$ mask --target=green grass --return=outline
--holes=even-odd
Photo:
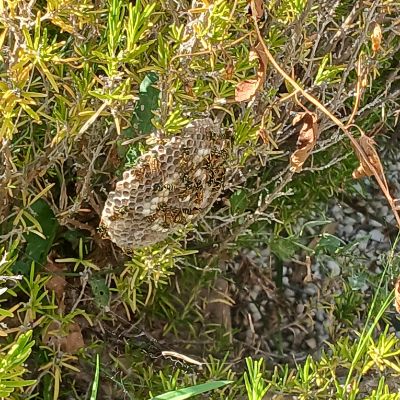
[[[301,174],[287,172],[290,154],[296,149],[297,131],[291,124],[296,113],[312,106],[299,96],[282,99],[293,94],[293,88],[268,64],[263,88],[251,102],[234,102],[236,84],[257,77],[258,61],[251,58],[256,39],[246,0],[216,0],[191,8],[188,1],[116,0],[85,1],[59,0],[0,0],[0,398],[11,399],[189,398],[196,395],[217,399],[261,399],[267,396],[296,396],[300,399],[399,399],[395,382],[399,375],[399,341],[389,329],[393,296],[389,282],[400,273],[394,246],[381,275],[371,274],[352,253],[352,246],[334,235],[322,234],[315,250],[308,247],[311,237],[305,226],[313,226],[317,233],[326,224],[325,203],[334,197],[361,196],[350,175],[359,163],[350,145],[322,115],[317,115],[322,137]],[[356,3],[343,1],[336,8],[292,0],[265,3],[266,13],[258,22],[268,48],[285,71],[344,122],[353,110],[358,58],[362,52],[367,82],[355,123],[367,133],[383,125],[378,141],[383,147],[395,128],[398,109],[395,81],[398,65],[399,36],[390,28],[399,12],[397,3],[363,5],[341,37],[341,27]],[[228,162],[230,180],[205,219],[156,245],[138,250],[128,259],[98,235],[99,214],[108,193],[124,170],[134,165],[139,155],[153,146],[155,129],[164,137],[178,135],[188,122],[207,115],[218,120],[232,141],[233,152]],[[225,267],[244,248],[257,250],[269,246],[278,277],[284,262],[301,253],[313,257],[330,256],[343,265],[339,292],[326,307],[332,317],[331,336],[319,358],[310,356],[293,364],[265,360],[241,340],[238,327],[231,331],[208,318],[209,290],[219,277],[236,284]],[[369,34],[375,20],[382,24],[383,38],[379,54],[372,54]],[[356,287],[363,279],[371,285],[371,292],[364,295]],[[297,224],[300,217],[307,222],[299,233]],[[181,357],[190,354],[201,366]],[[181,358],[164,355],[173,349]],[[336,34],[340,37],[331,48],[332,38]],[[334,23],[323,26],[330,17]]]

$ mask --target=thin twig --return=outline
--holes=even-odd
[[[288,81],[293,87],[296,90],[319,110],[335,123],[345,134],[349,139],[353,147],[360,156],[362,160],[369,168],[373,173],[380,187],[391,207],[399,228],[400,226],[400,218],[392,197],[389,192],[379,173],[369,160],[363,149],[349,131],[347,127],[336,117],[322,104],[315,98],[298,85],[296,81],[289,76],[280,66],[269,51],[260,32],[257,20],[255,16],[252,16],[258,39],[260,42],[267,58],[272,65],[284,79]]]

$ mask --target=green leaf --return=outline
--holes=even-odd
[[[98,389],[99,383],[99,379],[100,363],[99,354],[96,354],[96,366],[95,375],[94,379],[91,393],[90,400],[96,400],[97,396]]]
[[[245,211],[248,206],[249,200],[248,195],[248,191],[245,189],[239,189],[231,196],[229,201],[231,206],[232,214],[239,214]]]
[[[292,257],[297,249],[299,245],[295,242],[296,238],[293,236],[288,237],[273,237],[270,243],[271,252],[281,260],[286,260]]]
[[[1,354],[0,361],[0,397],[4,397],[9,398],[9,395],[13,392],[15,388],[31,385],[35,383],[35,380],[24,380],[19,378],[25,371],[23,364],[27,359],[31,353],[31,349],[35,342],[31,339],[32,335],[32,331],[28,331],[20,335],[9,351],[5,355],[0,353]]]
[[[30,206],[32,215],[40,225],[45,239],[32,232],[27,233],[24,236],[27,243],[23,257],[15,263],[12,269],[16,273],[23,274],[27,276],[29,273],[32,261],[34,261],[36,265],[41,266],[45,263],[48,253],[53,243],[59,226],[56,218],[50,206],[43,199],[39,199]],[[33,226],[32,221],[27,221],[27,226]]]
[[[197,385],[186,388],[173,391],[169,392],[153,397],[152,400],[183,400],[208,391],[216,389],[234,382],[225,380],[223,381],[213,381],[202,384]]]
[[[316,221],[312,221],[306,222],[302,227],[299,236],[302,236],[304,232],[305,228],[310,228],[318,226],[323,226],[328,224],[332,221],[328,220],[314,220]]]
[[[3,309],[0,308],[0,316],[9,317],[13,317],[14,314],[7,310]]]
[[[342,241],[342,240],[335,236],[327,233],[324,233],[318,243],[315,249],[316,254],[334,254],[346,243]]]
[[[109,288],[106,283],[105,279],[104,279],[100,277],[92,276],[89,281],[94,297],[95,303],[100,307],[104,307],[108,305],[110,300],[110,293]]]
[[[138,130],[138,134],[146,134],[150,133],[155,129],[151,121],[154,116],[153,111],[158,110],[158,101],[160,94],[159,89],[154,86],[158,80],[158,75],[153,72],[149,72],[140,84],[139,93],[139,99],[136,104],[133,114],[131,122],[134,130]],[[125,133],[129,137],[135,136],[129,128]]]

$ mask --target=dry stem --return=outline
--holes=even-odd
[[[373,173],[377,181],[380,188],[389,202],[398,225],[400,228],[400,218],[393,199],[388,190],[387,186],[380,176],[379,172],[376,169],[369,161],[367,156],[364,151],[345,125],[336,117],[322,104],[315,98],[299,86],[296,81],[289,76],[280,66],[269,51],[260,32],[256,17],[252,17],[259,42],[262,46],[268,60],[281,76],[292,85],[294,89],[298,92],[330,119],[342,130],[349,139],[353,147],[358,153],[363,162],[368,166]]]

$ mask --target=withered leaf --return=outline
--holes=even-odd
[[[225,71],[225,79],[229,80],[232,79],[232,78],[234,74],[234,65],[232,61],[233,60],[228,60],[228,61],[224,69]]]
[[[369,163],[373,166],[378,173],[381,178],[384,178],[383,168],[381,164],[379,156],[375,148],[376,142],[371,138],[363,134],[359,140],[359,144],[365,154]],[[353,172],[352,177],[355,179],[359,179],[364,177],[368,177],[374,175],[374,173],[367,164],[366,161],[356,149],[355,152],[360,162],[360,166]]]
[[[60,322],[53,320],[49,325],[46,330],[43,337],[43,342],[47,345],[52,345],[57,348],[60,348],[63,352],[74,353],[85,346],[81,330],[78,324],[74,322],[70,323],[67,327],[63,329]]]
[[[373,31],[371,35],[372,46],[372,50],[375,52],[379,51],[379,50],[381,46],[382,36],[382,32],[379,24],[377,23],[376,22]]]
[[[235,89],[235,100],[239,102],[243,101],[247,101],[253,97],[256,93],[261,83],[259,80],[253,79],[249,79],[251,80],[246,80],[238,83]]]
[[[251,14],[258,19],[261,19],[264,15],[264,1],[262,0],[251,0],[250,4]]]
[[[47,281],[45,285],[48,290],[54,292],[58,307],[61,312],[64,310],[64,299],[65,287],[67,283],[63,276],[64,272],[65,264],[58,264],[52,261],[49,257],[46,265],[45,269],[51,273],[52,277]]]
[[[319,135],[317,121],[317,117],[315,113],[307,112],[300,112],[293,120],[293,126],[301,122],[302,126],[300,130],[297,142],[297,148],[292,155],[290,160],[291,166],[291,170],[295,172],[300,172],[303,165],[309,156],[313,149],[318,139]]]
[[[249,79],[238,83],[235,89],[235,100],[239,102],[243,101],[247,101],[251,99],[264,84],[266,75],[267,57],[261,44],[262,43],[258,43],[254,48],[252,48],[249,54],[249,60],[252,61],[258,58],[259,66],[257,72],[257,79]]]
[[[265,128],[261,128],[258,130],[258,134],[259,136],[262,140],[264,144],[270,143],[269,142],[269,140],[267,132]]]
[[[78,324],[76,323],[71,323],[68,327],[68,335],[66,336],[65,351],[69,353],[74,353],[85,346],[85,345],[81,330]]]

